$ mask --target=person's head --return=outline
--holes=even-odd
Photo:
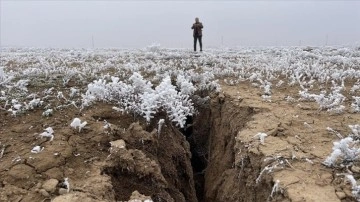
[[[197,16],[195,19],[196,24],[197,23],[199,22],[199,18]]]

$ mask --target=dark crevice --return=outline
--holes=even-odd
[[[114,167],[107,167],[103,170],[102,174],[106,174],[110,176],[111,176],[112,185],[116,188],[115,195],[116,202],[117,201],[125,201],[129,199],[132,193],[132,191],[137,190],[143,194],[148,195],[152,195],[153,191],[154,193],[152,180],[150,177],[146,177],[140,178],[133,173],[129,172],[126,170],[121,169]]]
[[[191,158],[191,163],[193,171],[193,177],[195,185],[196,195],[199,202],[204,201],[205,175],[205,170],[207,166],[208,162],[207,146],[208,142],[209,129],[205,129],[210,125],[207,123],[203,123],[204,118],[203,120],[200,116],[196,117],[187,117],[186,125],[185,129],[181,129],[181,131],[185,136],[190,145],[190,151],[192,155]],[[197,120],[202,120],[200,122]]]

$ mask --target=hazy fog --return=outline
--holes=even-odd
[[[190,28],[196,16],[204,25],[203,38],[204,47],[224,45],[228,47],[241,46],[307,45],[360,45],[360,1],[235,1],[139,1],[10,1],[0,0],[1,33],[0,46],[68,47],[85,48],[92,47],[92,37],[95,47],[141,48],[155,42],[165,47],[184,48],[192,48],[192,31]]]

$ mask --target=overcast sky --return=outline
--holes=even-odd
[[[0,0],[0,46],[87,48],[92,47],[92,37],[96,47],[142,48],[154,42],[166,47],[177,48],[192,48],[192,31],[190,28],[196,16],[204,25],[203,38],[204,47],[217,46],[223,45],[228,47],[243,46],[317,45],[360,45],[360,1],[245,1],[115,1],[22,1]]]

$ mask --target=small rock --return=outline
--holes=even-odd
[[[151,197],[140,194],[137,190],[135,190],[130,197],[130,198],[129,202],[135,202],[140,201],[151,200]]]
[[[37,183],[36,188],[39,189],[43,186],[42,185],[39,181],[39,183]]]
[[[338,192],[335,192],[338,198],[341,200],[346,198],[346,194],[345,193],[341,191],[336,191]]]
[[[39,192],[41,194],[45,197],[50,197],[50,194],[44,189],[40,189]]]
[[[347,197],[351,197],[349,198],[353,197],[353,196],[350,190],[348,189],[344,189],[343,191]]]
[[[120,149],[125,149],[126,145],[125,141],[121,139],[118,140],[110,142],[111,147],[110,148],[110,153],[115,153]]]
[[[59,191],[59,195],[63,195],[68,193],[68,190],[64,188],[60,188]]]
[[[57,179],[50,179],[46,181],[45,181],[42,187],[44,189],[48,192],[50,193],[54,193],[56,191],[56,187],[58,183],[59,183]]]
[[[352,166],[351,169],[352,172],[356,173],[360,173],[360,167],[356,166]]]

